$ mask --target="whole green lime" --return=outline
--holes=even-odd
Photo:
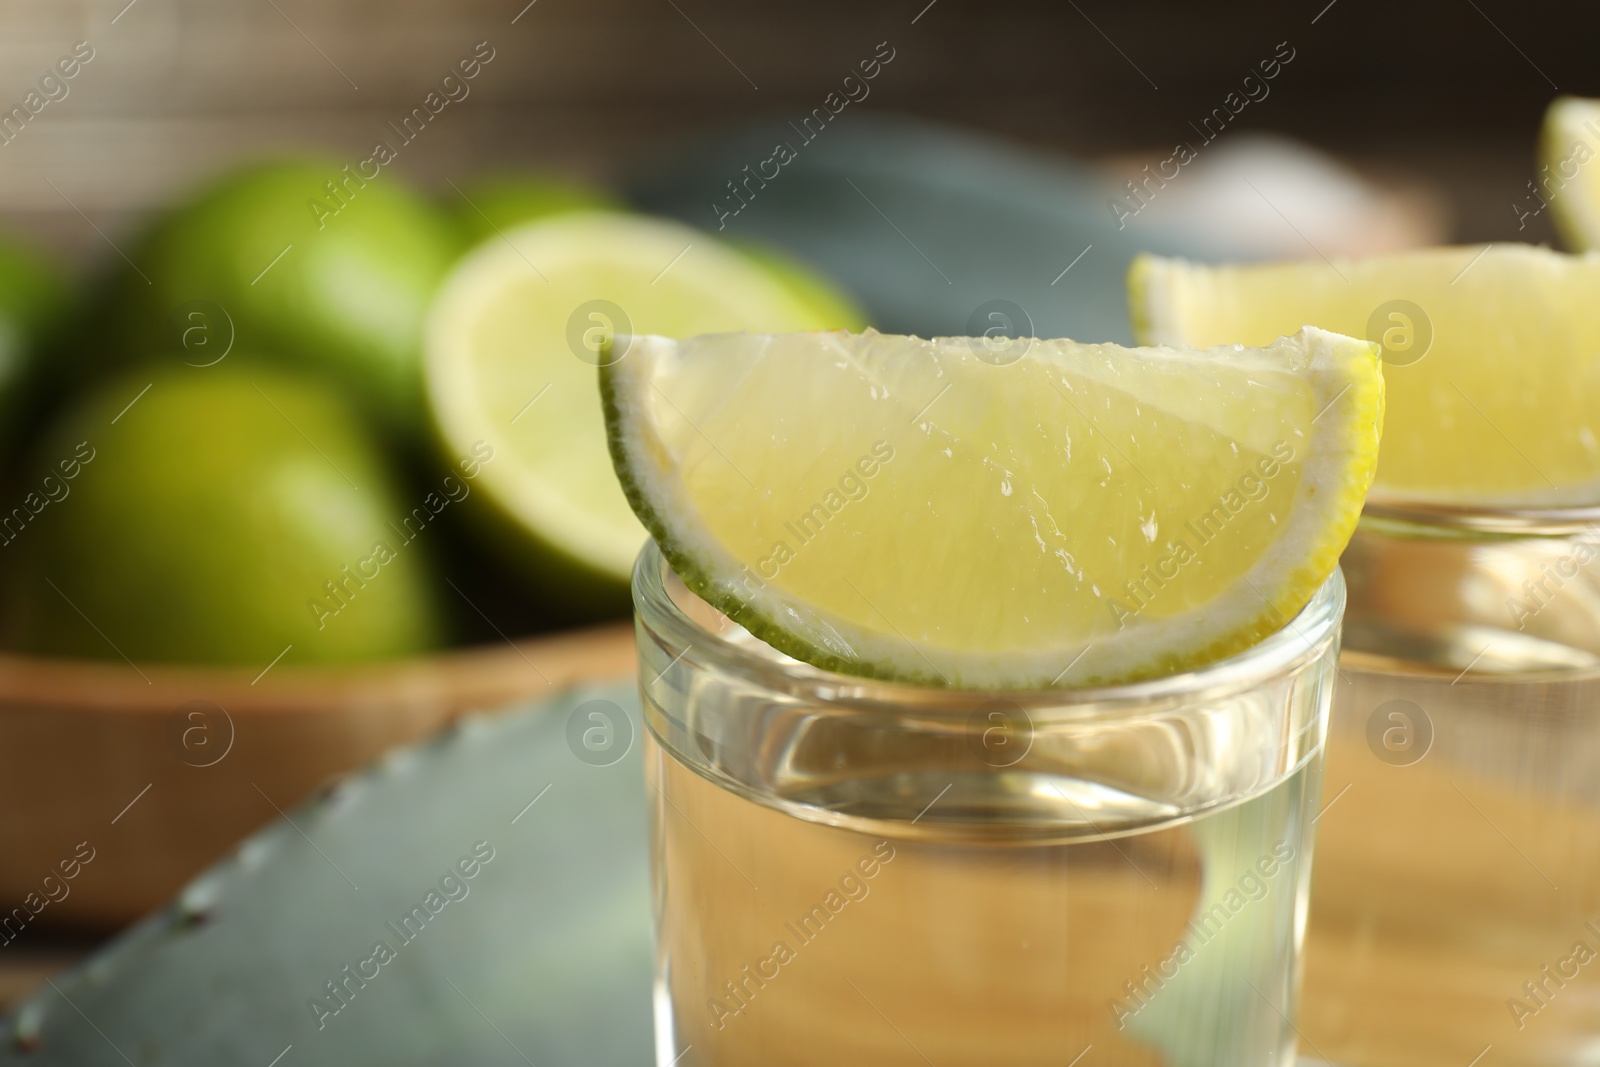
[[[437,501],[406,501],[348,403],[317,380],[235,355],[213,367],[154,366],[114,379],[78,403],[37,442],[36,461],[0,520],[0,634],[10,646],[43,654],[150,661],[239,664],[260,670],[282,652],[286,663],[333,663],[401,656],[437,646],[442,636],[427,535]]]
[[[459,186],[449,203],[468,244],[474,245],[487,238],[501,236],[521,224],[572,212],[594,210],[626,210],[616,198],[603,191],[549,174],[505,172],[482,177]]]
[[[448,219],[388,169],[295,160],[253,164],[220,177],[161,219],[130,257],[137,266],[122,273],[113,313],[113,343],[135,359],[163,353],[198,367],[221,357],[230,349],[268,354],[332,380],[384,426],[410,438],[423,426],[419,334],[429,300],[461,245]]]

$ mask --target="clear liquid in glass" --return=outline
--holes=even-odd
[[[1598,546],[1591,530],[1548,537],[1430,536],[1363,526],[1344,559],[1350,590],[1343,656],[1328,739],[1325,814],[1321,819],[1301,1021],[1306,1050],[1348,1067],[1554,1067],[1600,1063],[1600,582]]]
[[[715,784],[683,764],[651,737],[646,752],[656,843],[659,1063],[688,1065],[1064,1065],[1068,1064],[1233,1067],[1290,1063],[1299,935],[1304,926],[1309,874],[1309,834],[1319,788],[1320,752],[1255,798],[1192,818],[1162,820],[1163,805],[1119,796],[1117,820],[1140,828],[1109,837],[1084,824],[1077,835],[1062,834],[1062,792],[1090,804],[1091,783],[1029,781],[992,773],[956,789],[935,771],[889,783],[832,783],[825,808],[790,804],[782,811]],[[987,842],[972,826],[985,808],[1009,829]],[[829,825],[838,810],[873,811],[845,826]],[[1030,802],[1040,830],[1029,834]]]

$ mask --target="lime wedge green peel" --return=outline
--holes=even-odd
[[[1147,256],[1135,260],[1128,282],[1136,336],[1143,343],[1207,346],[1227,343],[1262,344],[1305,323],[1366,338],[1382,345],[1390,413],[1375,485],[1374,498],[1449,504],[1525,506],[1592,504],[1600,500],[1600,326],[1600,254],[1573,256],[1520,244],[1429,249],[1366,259],[1213,266]]]
[[[626,604],[631,565],[647,535],[630,510],[610,465],[595,370],[609,336],[634,332],[687,336],[710,331],[818,329],[846,325],[829,317],[855,314],[843,297],[817,298],[826,285],[813,281],[807,294],[707,234],[674,223],[621,213],[588,212],[564,215],[490,236],[456,266],[433,303],[426,332],[426,377],[434,422],[450,457],[468,456],[480,441],[495,451],[474,485],[494,540],[576,615],[606,613]]]
[[[1357,520],[1375,466],[1384,399],[1376,345],[1309,328],[1259,349],[1135,349],[1061,341],[1018,342],[997,352],[982,340],[842,333],[623,338],[600,376],[612,454],[628,500],[689,588],[780,651],[820,666],[858,675],[977,688],[1076,686],[1169,674],[1236,653],[1288,624],[1332,572]]]

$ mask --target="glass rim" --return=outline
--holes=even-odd
[[[1566,536],[1587,531],[1600,532],[1600,504],[1486,504],[1437,502],[1385,495],[1380,489],[1369,493],[1362,510],[1363,525],[1374,523],[1383,528],[1416,528],[1428,532],[1541,536]]]
[[[716,633],[691,616],[669,591],[666,578],[673,571],[652,537],[641,550],[633,570],[632,593],[638,624],[647,631],[668,636],[682,659],[693,658],[758,681],[764,688],[830,703],[945,705],[971,710],[972,705],[1001,700],[1031,707],[1071,708],[1081,705],[1148,705],[1201,694],[1218,695],[1255,689],[1294,672],[1322,655],[1328,644],[1339,640],[1347,590],[1342,572],[1337,566],[1310,600],[1288,623],[1252,646],[1230,656],[1184,672],[1114,685],[1024,689],[979,689],[900,682],[830,671],[788,656],[751,636],[760,651]],[[716,611],[684,586],[684,592],[711,611]]]

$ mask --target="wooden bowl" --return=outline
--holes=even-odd
[[[617,625],[397,662],[354,667],[269,670],[255,680],[227,668],[144,667],[141,673],[122,663],[73,661],[0,654],[0,856],[0,937],[14,937],[32,923],[105,929],[121,925],[157,907],[242,837],[291,808],[329,778],[362,766],[393,747],[427,736],[466,712],[504,708],[585,681],[626,677],[634,668],[632,627]]]

